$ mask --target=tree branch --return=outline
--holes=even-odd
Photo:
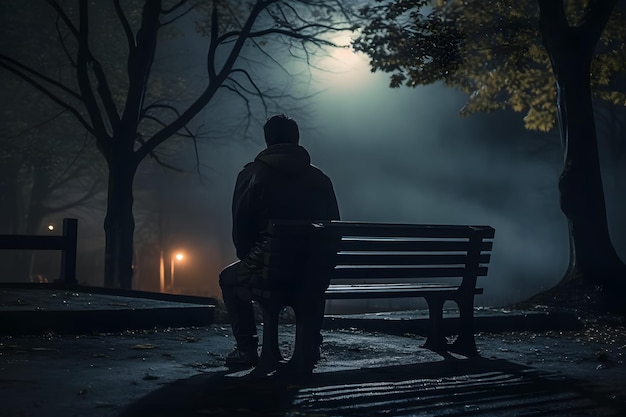
[[[136,46],[135,39],[132,29],[125,15],[120,3],[120,0],[114,0],[113,4],[114,4],[115,11],[121,24],[122,25],[127,42],[127,44],[129,51],[129,56],[133,54],[135,50]]]
[[[168,9],[161,9],[161,13],[166,14],[172,13],[173,12],[177,9],[183,6],[189,0],[181,0]]]
[[[37,123],[17,133],[10,136],[5,137],[2,139],[14,139],[20,136],[38,128],[56,119],[56,118],[60,116],[68,110],[67,108],[64,108],[57,113],[56,113],[52,116]]]
[[[147,114],[142,117],[144,118],[153,121],[163,127],[167,127],[167,123],[164,122],[157,117],[152,115]],[[175,135],[182,137],[188,138],[192,138],[194,137],[190,130],[186,127],[186,126],[182,128],[188,132],[184,134],[179,132],[175,133]],[[139,142],[143,144],[146,142],[144,141],[143,142]]]
[[[135,126],[139,121],[148,82],[155,53],[157,40],[157,34],[159,27],[159,13],[161,9],[161,1],[157,0],[151,0],[144,3],[141,26],[137,34],[137,45],[136,54],[129,58],[129,86],[124,111],[122,118],[126,122],[128,127]]]
[[[91,133],[95,135],[94,129],[84,117],[80,113],[77,109],[57,96],[41,84],[34,79],[1,61],[0,62],[0,67],[2,67],[13,73],[28,83],[46,96],[58,105],[73,114],[78,121]]]
[[[183,173],[186,171],[182,169],[170,164],[165,162],[153,151],[151,151],[150,153],[149,151],[149,156],[153,159],[160,165],[164,167],[172,170],[179,173]],[[146,143],[143,137],[139,136],[137,139],[137,143],[138,142],[144,147]]]
[[[76,63],[70,53],[69,50],[66,45],[65,40],[61,32],[61,29],[59,23],[61,16],[60,14],[57,14],[57,18],[55,24],[58,39],[64,52],[66,56],[66,57],[73,67],[76,67]]]
[[[87,0],[79,0],[79,7],[80,23],[78,36],[79,43],[77,57],[77,79],[85,107],[89,115],[95,131],[95,135],[99,140],[108,137],[105,125],[98,107],[89,78],[88,65],[90,55],[88,41],[89,26],[88,13],[89,15]]]
[[[189,6],[189,8],[176,16],[162,23],[161,22],[161,26],[166,26],[180,19],[188,14],[193,10],[194,10],[197,5],[197,3]],[[170,13],[175,9],[171,7],[170,11],[166,11],[162,10],[162,13],[166,15]],[[181,5],[187,2],[187,0],[182,0],[180,5]],[[180,6],[176,6],[177,9]]]
[[[595,49],[595,46],[601,35],[618,0],[590,0],[586,7],[581,25],[587,35],[590,42],[592,42],[592,48]]]
[[[216,2],[213,2],[212,12],[211,17],[211,31],[209,49],[207,55],[207,70],[209,78],[209,83],[213,82],[216,77],[215,61],[217,46],[219,45],[218,38],[219,31],[218,24],[218,12]]]
[[[86,133],[85,138],[81,147],[70,162],[69,164],[64,164],[63,171],[56,174],[57,181],[51,183],[49,189],[53,190],[66,183],[75,177],[74,175],[69,175],[71,170],[75,165],[79,159],[80,155],[84,152],[87,146],[88,140],[88,133]],[[78,168],[73,171],[75,172],[79,172],[81,168]],[[62,180],[58,180],[59,177]]]
[[[147,140],[145,145],[140,148],[136,151],[136,157],[139,161],[146,156],[171,135],[175,133],[188,123],[196,115],[201,111],[215,94],[222,83],[227,77],[233,67],[256,20],[263,9],[276,0],[269,0],[265,2],[258,0],[253,7],[245,23],[241,32],[242,36],[236,40],[235,44],[231,50],[222,68],[213,81],[209,84],[198,98],[174,121]]]
[[[89,190],[84,193],[80,198],[69,203],[55,207],[45,207],[46,214],[48,215],[68,210],[84,203],[98,194],[98,186],[102,183],[99,179],[98,181],[94,181],[92,185]]]
[[[69,17],[58,2],[53,0],[45,0],[57,13],[58,15],[63,21],[74,36],[78,39],[79,37],[78,30]]]
[[[53,79],[34,69],[4,54],[0,54],[0,65],[3,65],[7,69],[15,67],[14,73],[18,74],[22,78],[26,80],[26,74],[30,74],[55,87],[74,98],[82,101],[81,95],[58,81]],[[1,60],[7,61],[10,65],[6,64],[2,64]],[[23,71],[24,76],[21,75]]]

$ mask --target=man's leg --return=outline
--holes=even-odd
[[[224,269],[220,274],[219,281],[222,292],[222,297],[228,313],[232,329],[237,345],[237,350],[246,355],[251,355],[256,359],[258,343],[257,332],[252,301],[249,293],[246,289],[246,283],[241,281],[239,274],[239,268],[240,262],[235,262]]]

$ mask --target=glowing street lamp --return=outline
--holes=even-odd
[[[47,227],[47,228],[49,231],[53,231],[54,229],[55,228],[53,224],[49,224]]]
[[[172,255],[171,264],[171,270],[170,283],[172,291],[173,291],[174,287],[174,279],[175,265],[176,261],[182,261],[184,258],[184,254],[180,252],[176,252]]]

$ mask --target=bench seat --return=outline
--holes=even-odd
[[[252,289],[252,298],[262,306],[264,318],[264,331],[261,364],[270,368],[283,360],[278,351],[278,315],[283,307],[292,306],[296,317],[296,346],[290,362],[297,368],[312,369],[311,348],[319,334],[323,317],[323,303],[327,299],[425,298],[429,311],[429,331],[424,347],[438,352],[453,351],[469,356],[477,354],[474,337],[473,318],[474,296],[483,293],[483,289],[476,286],[478,276],[486,276],[495,230],[488,226],[425,225],[350,222],[306,222],[274,220],[268,224],[262,276],[266,283],[276,283],[267,289]],[[460,328],[454,344],[449,344],[442,331],[443,306],[447,300],[458,304]]]

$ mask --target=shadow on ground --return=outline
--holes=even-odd
[[[523,415],[546,416],[626,416],[626,405],[612,393],[600,390],[590,384],[539,371],[503,360],[492,360],[483,358],[463,359],[449,357],[444,360],[435,362],[331,372],[315,373],[307,382],[295,383],[280,374],[257,379],[248,375],[221,373],[204,374],[170,383],[131,404],[121,415],[122,417],[151,416],[328,416],[420,415],[429,416],[514,416]]]

